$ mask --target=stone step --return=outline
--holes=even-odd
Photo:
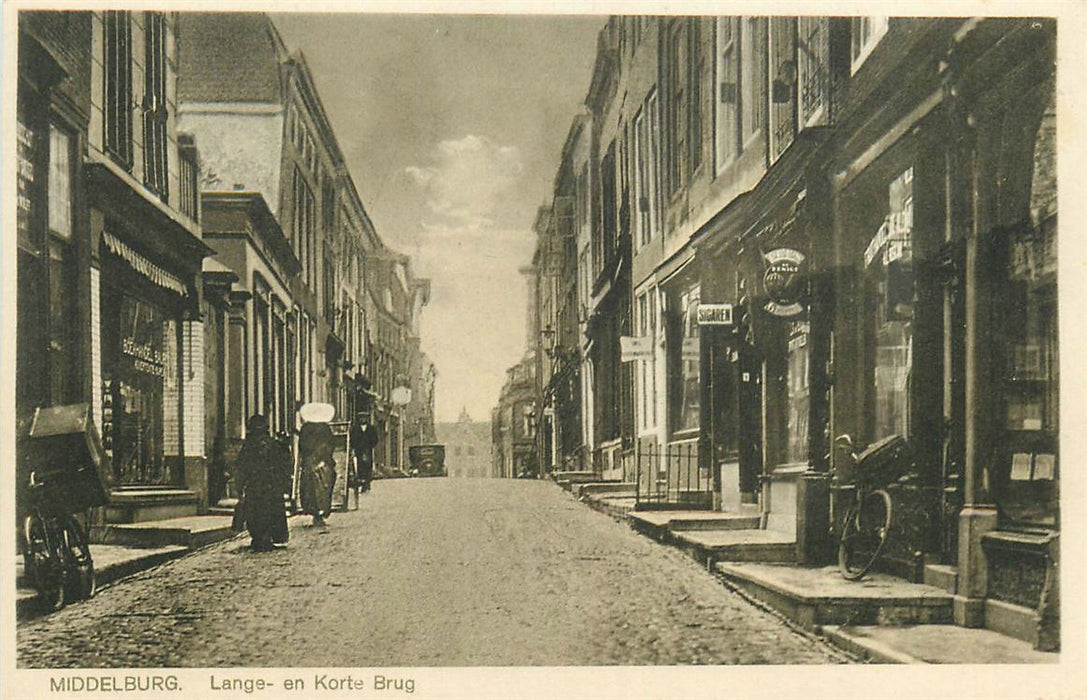
[[[600,475],[593,471],[558,471],[551,474],[552,478],[557,482],[571,482],[575,481],[579,482],[600,481]]]
[[[111,492],[104,514],[108,523],[132,523],[149,522],[175,518],[196,516],[199,505],[199,497],[195,492],[184,489],[160,488],[125,488]]]
[[[927,584],[941,589],[951,594],[957,593],[957,567],[951,565],[935,564],[925,564],[923,574],[923,582]]]
[[[720,562],[738,562],[791,563],[796,561],[796,549],[795,538],[778,532],[751,528],[752,529],[673,531],[673,536],[677,545],[691,553],[700,562],[710,565]]]
[[[199,548],[234,536],[231,526],[232,517],[228,515],[202,515],[133,523],[115,523],[92,528],[92,541],[101,544],[121,545],[131,547],[160,547],[174,545],[190,548]]]
[[[836,645],[860,657],[875,663],[896,664],[992,664],[1059,663],[1060,654],[1033,650],[1029,643],[985,629],[972,629],[946,624],[928,624],[901,626],[847,626],[827,625],[822,627],[821,633]]]
[[[597,481],[581,483],[576,485],[573,490],[580,497],[584,497],[599,494],[617,494],[628,495],[632,497],[636,494],[636,484],[617,481]]]
[[[871,574],[859,581],[852,582],[843,579],[836,566],[812,568],[795,566],[752,563],[738,563],[721,561],[714,567],[726,583],[760,600],[810,631],[824,625],[878,625],[947,624],[952,622],[952,595],[936,587],[907,581],[880,573]]]

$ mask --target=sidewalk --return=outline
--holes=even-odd
[[[943,589],[875,573],[856,583],[843,580],[835,566],[805,567],[790,563],[795,560],[793,541],[769,530],[759,529],[758,517],[751,511],[728,513],[709,511],[635,510],[634,493],[617,493],[615,487],[597,488],[585,483],[574,494],[590,507],[626,521],[643,535],[685,551],[710,568],[727,587],[756,604],[772,610],[796,626],[819,635],[858,658],[874,663],[987,664],[1058,663],[1060,654],[1035,651],[1029,643],[985,629],[969,629],[952,624],[952,595]],[[614,502],[622,497],[624,509],[617,509]]]

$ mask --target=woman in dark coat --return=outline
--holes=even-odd
[[[300,466],[300,499],[303,512],[313,516],[313,526],[325,526],[325,520],[331,510],[332,491],[336,476],[333,454],[333,434],[329,425],[323,422],[305,422],[300,429],[298,446]]]
[[[267,419],[258,413],[250,418],[246,427],[246,438],[236,462],[236,475],[242,495],[239,505],[252,540],[251,548],[255,551],[267,551],[273,549],[273,543],[285,543],[288,539],[287,522],[283,495],[290,490],[292,463],[290,453],[274,440],[269,433]]]

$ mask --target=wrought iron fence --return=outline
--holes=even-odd
[[[636,490],[636,508],[640,510],[660,508],[712,509],[713,484],[711,472],[699,465],[697,441],[662,446],[639,445],[634,452],[634,466]]]

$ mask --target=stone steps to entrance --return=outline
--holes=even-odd
[[[714,568],[727,584],[763,602],[805,628],[815,631],[825,625],[880,625],[951,624],[953,596],[945,591],[925,584],[913,583],[884,574],[870,574],[860,581],[846,581],[835,566],[819,567],[805,567],[756,563],[738,563],[721,561]]]
[[[232,517],[228,515],[203,515],[134,523],[116,523],[94,528],[93,539],[96,543],[141,548],[160,547],[174,545],[189,548],[199,548],[234,536],[231,526]]]

